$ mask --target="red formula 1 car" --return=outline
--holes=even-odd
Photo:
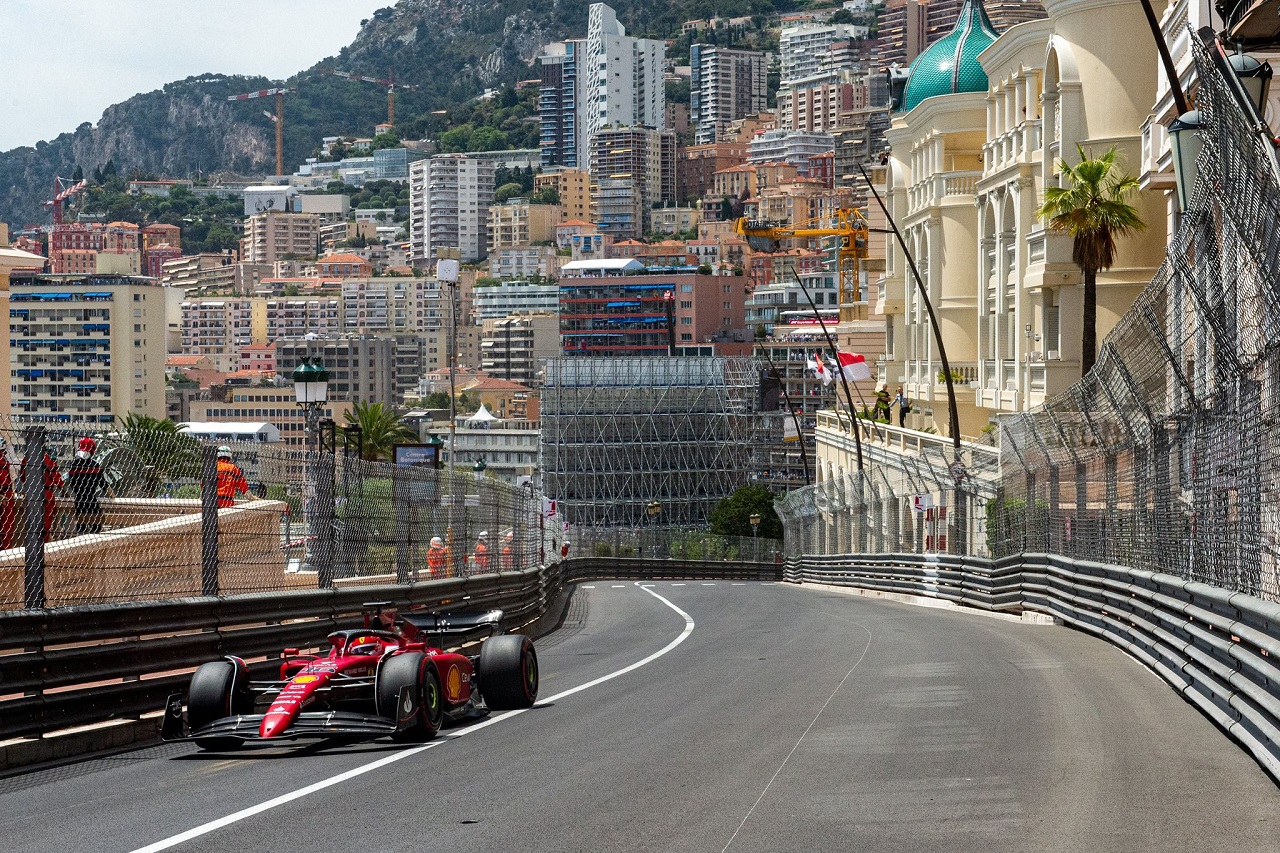
[[[365,628],[336,631],[328,636],[330,651],[324,655],[302,654],[287,648],[278,681],[250,681],[247,663],[234,656],[200,666],[193,675],[187,696],[187,716],[184,724],[181,693],[168,696],[162,730],[163,740],[193,739],[202,749],[235,749],[248,742],[267,743],[296,738],[365,739],[388,736],[397,741],[425,741],[435,736],[445,721],[482,717],[491,711],[527,708],[535,703],[538,690],[538,662],[532,642],[523,635],[501,633],[502,610],[475,614],[396,614],[383,603],[366,604]],[[488,632],[477,657],[444,651],[430,643],[431,638],[478,636]]]

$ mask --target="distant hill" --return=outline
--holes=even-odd
[[[377,87],[327,75],[329,69],[380,77],[393,69],[396,78],[420,88],[397,93],[397,124],[406,139],[440,129],[431,122],[430,112],[458,105],[488,89],[538,75],[531,63],[545,43],[585,35],[588,1],[580,0],[401,0],[393,7],[381,9],[363,23],[355,40],[338,54],[290,78],[286,84],[299,90],[284,100],[286,167],[294,167],[317,148],[321,136],[372,132],[373,125],[385,120],[385,97]],[[109,107],[95,126],[87,122],[51,141],[0,153],[0,219],[15,226],[48,221],[48,210],[40,205],[49,195],[54,175],[70,177],[78,165],[86,175],[112,161],[122,177],[137,173],[168,177],[190,177],[225,172],[266,175],[274,171],[274,133],[260,112],[273,105],[265,101],[226,102],[228,96],[280,84],[278,80],[209,74],[176,82]],[[678,34],[681,21],[712,16],[763,15],[794,5],[788,0],[616,0],[610,3],[632,36],[669,37]]]

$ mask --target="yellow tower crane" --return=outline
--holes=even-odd
[[[789,225],[778,225],[739,218],[735,224],[735,231],[742,236],[754,252],[779,252],[783,240],[803,240],[809,238],[840,237],[840,245],[837,250],[837,267],[839,275],[839,304],[844,305],[855,300],[858,293],[859,260],[868,258],[868,225],[864,216],[856,209],[840,208],[830,215]]]

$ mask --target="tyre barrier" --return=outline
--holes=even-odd
[[[994,561],[950,555],[891,554],[808,557],[790,560],[783,571],[785,580],[855,587],[880,592],[939,599],[983,610],[1014,613],[1030,611],[1051,615],[1065,624],[1108,641],[1144,663],[1248,751],[1273,778],[1280,782],[1280,621],[1280,606],[1259,598],[1163,574],[1041,554],[1025,554]]]
[[[423,608],[429,611],[503,609],[504,629],[540,636],[556,626],[568,584],[589,579],[782,580],[782,565],[633,559],[576,558],[521,572],[500,572],[406,584],[383,583],[365,586],[148,601],[0,612],[0,741],[21,738],[41,739],[59,731],[115,721],[134,720],[161,710],[168,694],[185,691],[192,671],[201,664],[231,654],[247,659],[254,678],[278,668],[282,649],[311,647],[333,630],[358,624],[364,601],[389,601],[400,609]],[[0,770],[28,762],[6,753],[0,757]],[[26,750],[37,761],[51,756],[48,750]]]

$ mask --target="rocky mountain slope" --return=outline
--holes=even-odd
[[[285,99],[285,164],[296,164],[317,148],[321,136],[371,132],[373,125],[385,119],[385,97],[377,87],[327,75],[329,69],[382,77],[391,69],[397,78],[420,88],[397,94],[397,123],[408,136],[429,132],[431,112],[465,101],[492,87],[536,76],[532,62],[545,43],[586,33],[587,0],[401,0],[366,19],[351,45],[287,81],[298,90]],[[266,174],[274,170],[274,137],[271,124],[260,114],[267,101],[226,102],[227,96],[277,85],[264,78],[231,77],[212,74],[176,82],[108,108],[96,125],[87,122],[53,140],[0,153],[0,219],[16,226],[49,221],[41,202],[48,197],[54,175],[69,177],[78,165],[87,174],[111,161],[124,177],[137,173],[173,177],[230,172]],[[776,7],[771,0],[616,0],[611,4],[632,35],[667,36],[679,32],[680,20],[721,15],[767,14]]]

